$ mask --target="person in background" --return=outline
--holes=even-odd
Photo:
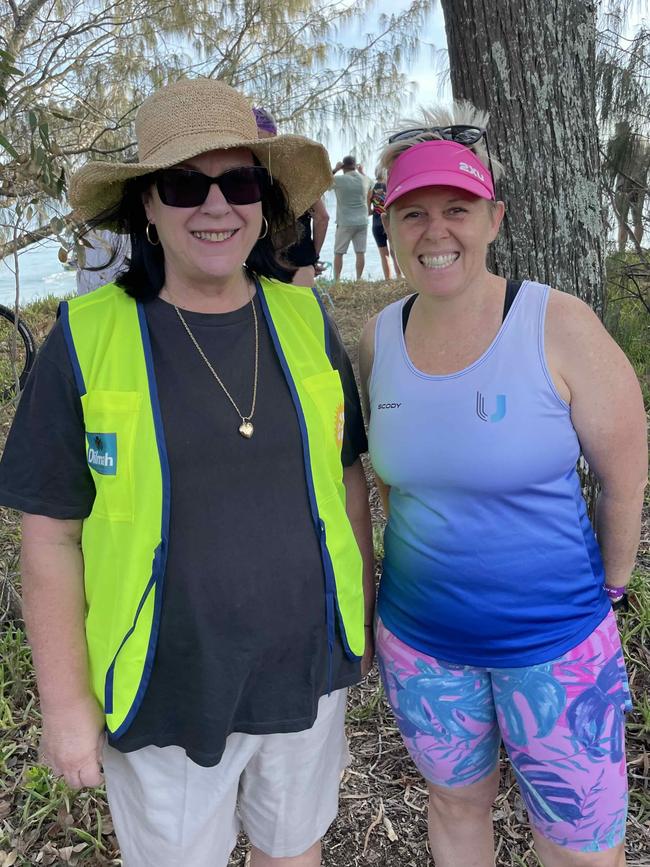
[[[360,456],[367,446],[352,366],[314,291],[275,280],[277,240],[332,182],[326,149],[304,137],[287,135],[260,141],[249,100],[219,80],[184,79],[154,92],[140,107],[136,119],[138,163],[90,162],[72,176],[70,202],[90,227],[115,226],[130,236],[133,255],[116,282],[61,304],[59,317],[41,350],[23,393],[0,465],[0,503],[23,511],[22,574],[25,619],[34,657],[43,721],[42,753],[47,763],[73,787],[100,785],[103,771],[124,867],[225,867],[242,826],[252,843],[250,867],[320,867],[321,838],[336,815],[341,771],[349,761],[344,725],[347,687],[358,681],[371,662],[374,583],[367,488]]]
[[[130,254],[130,246],[128,238],[109,229],[97,228],[86,233],[76,246],[76,269],[77,295],[86,294],[101,286],[113,281],[116,276],[127,268],[126,261]]]
[[[336,229],[334,249],[334,281],[340,280],[344,257],[351,241],[356,257],[356,280],[361,279],[365,265],[365,253],[367,245],[368,214],[367,199],[369,179],[360,171],[354,156],[348,155],[338,162],[333,169],[334,179],[334,189],[337,203],[336,220]]]
[[[635,560],[647,472],[646,422],[641,392],[632,367],[592,309],[576,297],[531,280],[507,280],[487,270],[486,255],[499,230],[506,208],[495,196],[494,180],[501,167],[489,157],[485,116],[464,103],[452,110],[426,114],[422,126],[395,132],[380,158],[388,173],[384,223],[411,294],[385,308],[363,331],[360,353],[361,378],[369,417],[370,454],[388,519],[376,627],[377,654],[384,685],[406,745],[429,788],[429,839],[436,867],[492,867],[495,858],[491,809],[499,785],[499,747],[503,741],[527,808],[537,854],[544,867],[620,867],[625,863],[624,844],[627,804],[624,728],[630,697],[614,608],[622,604]],[[581,452],[601,484],[593,533],[576,468]]]
[[[390,245],[383,225],[382,216],[385,210],[384,203],[386,191],[385,176],[384,170],[379,167],[376,172],[376,181],[368,193],[368,213],[372,218],[372,231],[379,253],[385,281],[391,279],[390,266],[390,258],[392,258],[396,277],[401,277],[398,262]]]
[[[319,263],[319,257],[326,235],[329,222],[329,214],[321,197],[303,214],[297,219],[297,228],[298,240],[287,248],[279,252],[279,257],[294,273],[290,280],[295,285],[313,287],[317,276],[322,270]],[[256,120],[259,138],[267,138],[278,135],[277,125],[273,116],[269,111],[261,107],[254,107],[253,111]]]

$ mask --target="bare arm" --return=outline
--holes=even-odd
[[[571,417],[585,457],[602,487],[597,504],[595,528],[604,564],[607,583],[611,586],[624,586],[629,580],[639,544],[643,495],[647,477],[647,437],[645,413],[640,389],[635,373],[625,355],[609,335],[591,309],[577,298],[554,291],[549,302],[546,333],[547,358],[558,390],[571,406]]]
[[[372,215],[373,212],[372,207],[372,198],[373,192],[372,188],[369,188],[367,194],[367,201],[368,215]]]
[[[369,424],[371,412],[369,397],[369,384],[374,358],[374,343],[377,318],[375,315],[366,325],[362,333],[359,346],[360,388],[362,404],[367,424]],[[385,517],[388,518],[389,512],[389,497],[390,487],[384,483],[375,470],[375,480],[382,504]]]
[[[25,621],[33,655],[43,717],[43,735],[41,748],[44,760],[74,788],[101,785],[101,753],[104,741],[104,716],[90,689],[84,624],[85,606],[83,575],[83,559],[80,546],[81,521],[55,519],[37,515],[23,514],[21,565]]]
[[[374,558],[371,523],[366,478],[361,460],[357,459],[353,465],[343,468],[343,481],[346,491],[346,511],[362,556],[363,566],[364,616],[366,646],[362,662],[362,673],[365,677],[371,666],[374,653],[372,626],[374,615],[375,601]]]
[[[313,242],[316,253],[319,255],[325,239],[329,222],[329,214],[322,199],[320,199],[312,206],[313,232]]]

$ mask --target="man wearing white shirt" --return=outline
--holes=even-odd
[[[365,265],[365,255],[367,240],[368,217],[367,208],[367,195],[369,187],[369,179],[360,171],[354,156],[346,156],[343,160],[337,163],[333,170],[334,178],[334,189],[337,201],[336,230],[334,248],[334,280],[339,281],[344,257],[351,240],[356,256],[356,280],[361,278]],[[342,175],[337,173],[342,170]]]

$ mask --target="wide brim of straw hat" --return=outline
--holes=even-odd
[[[130,179],[170,167],[203,153],[218,149],[249,148],[274,179],[279,181],[286,193],[291,208],[296,216],[303,214],[332,186],[332,174],[327,151],[322,145],[305,137],[289,134],[263,139],[229,140],[221,133],[208,130],[175,137],[156,160],[126,163],[90,161],[72,176],[69,189],[69,198],[78,220],[94,220],[115,207],[121,199],[126,182]]]

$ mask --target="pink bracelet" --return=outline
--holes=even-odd
[[[621,586],[615,587],[605,584],[604,587],[609,599],[613,602],[617,601],[622,598],[625,594],[626,590],[626,586]]]

